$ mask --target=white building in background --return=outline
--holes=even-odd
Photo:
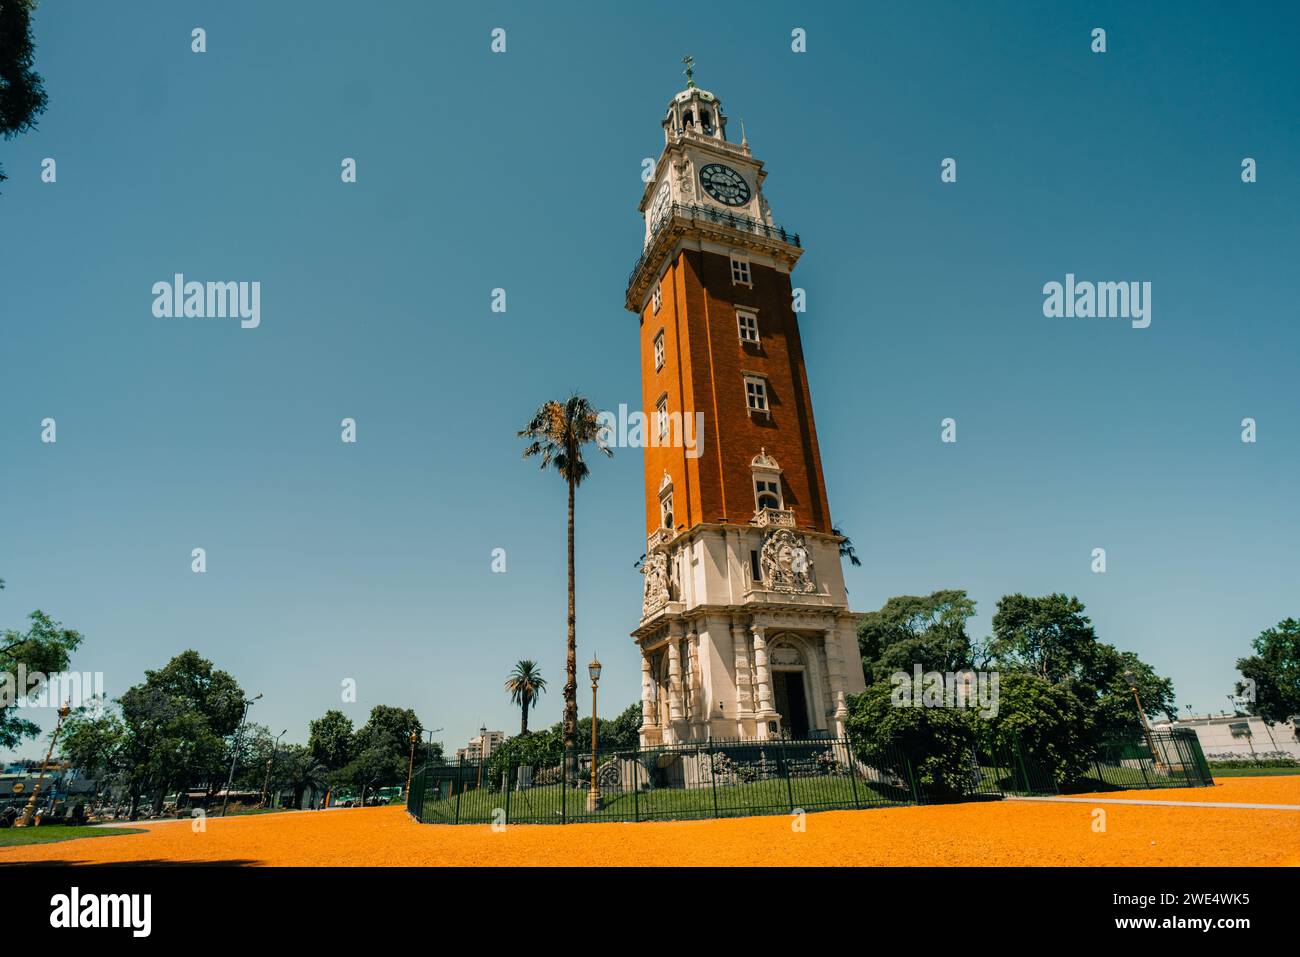
[[[1294,720],[1269,726],[1260,717],[1222,714],[1218,715],[1193,716],[1173,722],[1165,721],[1153,722],[1152,727],[1156,730],[1172,728],[1193,728],[1196,732],[1201,748],[1210,761],[1227,757],[1248,759],[1269,753],[1281,753],[1300,759],[1300,742]]]
[[[485,760],[505,741],[505,734],[501,731],[488,731],[470,739],[466,747],[457,750],[457,760],[474,761]]]

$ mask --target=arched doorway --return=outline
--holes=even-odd
[[[773,705],[782,718],[781,725],[791,738],[802,739],[809,737],[811,726],[811,690],[808,684],[808,669],[802,652],[789,643],[778,642],[773,645],[769,653],[769,665],[773,686]]]

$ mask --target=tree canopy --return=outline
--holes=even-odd
[[[9,139],[36,126],[36,117],[46,110],[47,100],[42,78],[34,69],[34,44],[31,28],[31,13],[34,7],[34,0],[0,0],[0,135]],[[7,178],[0,168],[0,182]]]
[[[1270,724],[1284,722],[1300,714],[1300,620],[1287,618],[1274,627],[1263,630],[1251,643],[1255,654],[1238,659],[1236,666],[1244,680],[1237,683],[1236,690],[1239,695],[1245,695],[1247,710]]]

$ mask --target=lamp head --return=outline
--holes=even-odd
[[[602,669],[601,665],[597,658],[593,656],[593,658],[588,667],[590,677],[593,683],[594,684],[598,682]]]

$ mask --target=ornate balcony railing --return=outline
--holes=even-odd
[[[801,248],[800,236],[779,226],[772,225],[744,216],[711,207],[675,203],[666,209],[652,225],[646,248],[629,275],[627,285],[631,287],[641,269],[659,231],[674,218],[732,229]]]
[[[751,523],[759,527],[775,526],[792,528],[796,526],[795,517],[793,510],[763,508],[756,511]]]

